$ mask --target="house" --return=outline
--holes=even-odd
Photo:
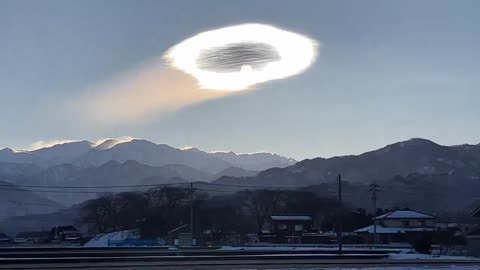
[[[473,228],[470,232],[466,233],[466,242],[467,248],[469,255],[476,256],[480,256],[480,224],[475,228]],[[480,218],[480,208],[479,206],[472,214],[473,217]]]
[[[313,228],[312,218],[309,216],[295,216],[278,215],[274,216],[271,216],[269,222],[270,226],[270,230],[264,230],[259,237],[260,242],[277,243],[286,243],[291,244],[310,243],[314,243],[318,242],[321,235],[316,231]]]
[[[11,240],[6,234],[2,233],[0,233],[0,244],[8,244],[12,241]]]
[[[34,231],[30,232],[22,232],[18,233],[14,239],[14,242],[19,244],[24,243],[45,243],[49,242],[50,238],[50,235],[48,231]]]
[[[168,232],[167,237],[167,241],[170,245],[179,246],[194,246],[198,244],[197,241],[191,233],[189,224],[184,224]]]
[[[353,231],[364,238],[365,242],[372,243],[374,233],[376,230],[377,238],[377,243],[385,243],[396,242],[411,243],[413,240],[426,235],[431,235],[436,230],[434,224],[435,217],[427,214],[408,209],[403,210],[398,210],[381,215],[374,218],[374,223],[376,223],[376,228],[372,225]]]
[[[62,226],[54,227],[52,230],[54,234],[54,238],[58,240],[65,241],[73,242],[77,242],[81,240],[83,236],[81,232],[71,225],[66,225],[68,226]]]

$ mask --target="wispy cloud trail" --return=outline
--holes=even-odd
[[[180,71],[173,70],[163,65],[162,61],[157,61],[156,63],[144,66],[121,77],[100,85],[94,87],[89,90],[89,94],[78,98],[73,104],[78,114],[85,118],[90,122],[102,126],[114,126],[120,124],[127,124],[141,122],[178,110],[187,106],[213,99],[222,97],[229,94],[223,91],[199,89],[194,78]]]

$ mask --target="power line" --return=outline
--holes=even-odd
[[[211,189],[195,188],[196,190],[207,191],[216,192],[231,193],[236,193],[240,191],[235,191],[221,190]]]
[[[54,190],[40,190],[24,189],[10,188],[0,187],[0,190],[5,190],[17,192],[31,192],[50,193],[64,193],[83,194],[97,194],[108,193],[108,191],[74,191]]]
[[[287,186],[268,186],[250,185],[246,185],[228,184],[210,183],[204,183],[207,185],[223,186],[228,187],[236,187],[255,188],[276,189],[304,189],[307,187],[305,186],[301,187]]]
[[[51,207],[56,205],[52,202],[53,203],[49,205],[47,204],[30,203],[29,202],[13,201],[9,200],[4,202],[9,203],[22,205],[26,205],[39,206]]]
[[[132,185],[114,185],[106,186],[108,185],[100,186],[63,186],[41,185],[18,185],[0,184],[0,190],[25,191],[41,192],[64,193],[104,193],[108,191],[86,191],[54,190],[51,191],[47,190],[34,190],[29,188],[56,189],[99,189],[130,188],[153,187],[172,186],[185,185],[190,183],[174,183],[154,184]],[[279,186],[272,186],[250,185],[221,184],[215,183],[198,182],[198,184],[208,186],[236,187],[246,188],[269,189],[287,189],[291,190],[300,189],[304,189],[307,187]],[[237,192],[236,190],[231,192]],[[29,189],[22,189],[27,188]]]
[[[132,185],[122,185],[100,186],[62,186],[40,185],[26,185],[4,184],[0,184],[0,187],[4,187],[21,188],[25,187],[26,188],[49,188],[64,189],[62,188],[69,189],[80,189],[109,188],[124,188],[145,187],[166,186],[178,185],[189,184],[187,183],[164,183],[162,184],[154,184]]]

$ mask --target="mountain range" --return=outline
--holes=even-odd
[[[273,168],[263,171],[252,177],[245,178],[223,177],[215,182],[226,184],[251,184],[267,186],[305,186],[334,181],[339,173],[347,182],[360,183],[370,183],[385,180],[397,176],[406,176],[410,174],[438,175],[451,174],[461,177],[476,179],[480,178],[480,145],[441,146],[429,140],[416,138],[392,144],[376,150],[357,155],[324,158],[306,159],[286,168]]]
[[[31,151],[18,151],[8,148],[0,150],[0,180],[5,181],[12,185],[29,188],[33,193],[62,205],[70,205],[81,202],[96,196],[96,190],[83,188],[94,186],[113,186],[124,185],[128,186],[179,183],[184,183],[194,181],[211,181],[224,176],[254,176],[258,171],[274,167],[283,167],[295,164],[295,160],[270,153],[238,154],[231,152],[219,152],[211,153],[192,148],[182,150],[163,144],[157,144],[144,140],[135,140],[127,142],[121,142],[113,140],[107,140],[97,145],[87,141],[69,142]],[[63,193],[61,188],[48,189],[52,192],[38,191],[43,186],[82,187],[82,192],[73,192],[75,188]],[[122,189],[106,190],[104,191],[122,191]]]
[[[82,141],[59,144],[53,146],[31,151],[16,151],[10,148],[5,148],[0,151],[0,162],[9,163],[26,164],[33,165],[44,168],[62,164],[70,164],[82,167],[98,166],[111,161],[117,161],[122,163],[131,160],[135,160],[143,164],[153,166],[161,166],[173,164],[185,165],[205,172],[212,175],[217,173],[230,167],[236,167],[252,171],[258,171],[267,169],[273,167],[285,167],[294,164],[295,160],[270,153],[236,154],[232,152],[221,152],[209,153],[195,148],[183,149],[178,149],[165,144],[158,144],[145,140],[134,139],[128,142],[118,142],[114,140],[108,140],[98,145],[96,145],[88,141]]]
[[[182,150],[163,144],[157,144],[143,140],[120,143],[110,140],[96,146],[86,141],[67,143],[33,151],[15,151],[7,148],[0,151],[0,180],[10,185],[8,189],[22,189],[22,196],[13,200],[20,204],[25,199],[30,203],[19,208],[13,207],[4,216],[46,213],[96,197],[98,193],[143,190],[127,186],[144,185],[143,189],[160,184],[179,184],[193,182],[206,190],[237,191],[249,188],[301,188],[329,196],[336,193],[336,177],[341,173],[345,187],[345,201],[363,207],[370,207],[368,187],[373,182],[380,184],[383,190],[379,196],[382,207],[407,206],[420,210],[437,212],[441,210],[460,211],[476,203],[480,197],[477,193],[480,188],[480,145],[443,146],[428,140],[417,138],[391,144],[379,149],[357,155],[309,159],[297,162],[289,158],[267,153],[249,154],[236,154],[232,152],[210,153],[193,148]],[[58,186],[47,193],[41,186]],[[0,203],[7,203],[5,198],[0,195]],[[80,193],[78,188],[67,189],[64,187],[82,187]],[[112,188],[119,185],[127,187]],[[35,204],[48,206],[36,207]],[[104,189],[98,186],[110,187]]]

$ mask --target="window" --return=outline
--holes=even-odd
[[[302,224],[299,224],[295,225],[295,231],[303,231],[303,225]]]
[[[287,225],[285,224],[279,224],[278,226],[279,230],[286,230],[287,229]]]

